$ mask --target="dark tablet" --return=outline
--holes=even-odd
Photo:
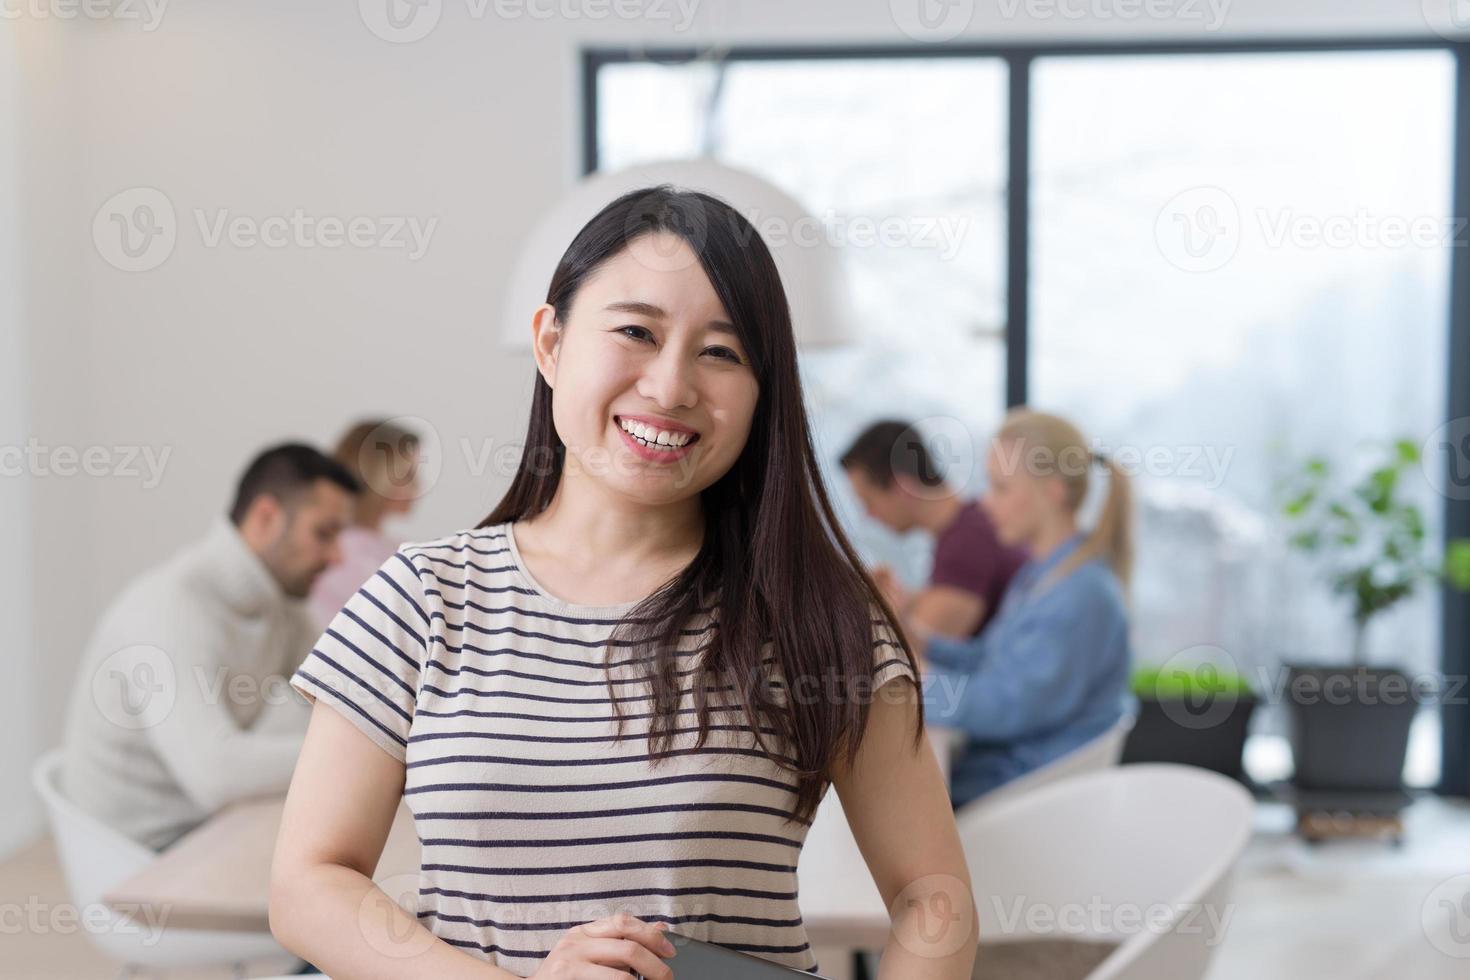
[[[666,961],[672,969],[676,980],[790,980],[799,976],[810,980],[822,980],[818,975],[791,969],[758,957],[688,937],[669,930],[665,934],[676,949],[676,955]]]

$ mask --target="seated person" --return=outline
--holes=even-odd
[[[354,504],[351,521],[338,538],[341,560],[321,574],[313,585],[309,597],[310,613],[323,630],[352,595],[396,550],[400,542],[386,536],[381,528],[388,518],[409,513],[419,492],[418,483],[419,436],[389,420],[373,420],[356,423],[341,438],[332,457],[354,475],[360,488]]]
[[[927,587],[910,594],[887,567],[873,569],[873,577],[899,615],[938,634],[959,638],[974,636],[991,620],[1010,579],[1026,560],[1025,550],[1001,543],[986,513],[977,500],[964,500],[941,479],[919,434],[903,421],[881,421],[864,430],[840,460],[855,493],[869,516],[901,535],[918,527],[934,537],[933,563]]]
[[[1130,489],[1126,473],[1115,463],[1090,452],[1075,426],[1058,417],[1019,408],[1008,415],[992,444],[986,461],[991,485],[984,500],[1002,541],[1026,546],[1032,556],[1013,579],[993,621],[980,637],[959,641],[935,635],[921,624],[910,624],[910,637],[921,653],[925,677],[925,713],[927,722],[961,730],[966,738],[952,765],[951,795],[958,807],[1075,749],[1105,732],[1130,708],[1131,653],[1124,596],[1132,559]],[[1087,494],[1094,465],[1108,470],[1108,491],[1095,529],[1079,534],[1075,517]]]
[[[153,849],[162,849],[233,800],[286,792],[310,714],[309,706],[286,685],[319,636],[303,601],[314,579],[336,558],[336,536],[348,520],[357,485],[347,470],[308,445],[286,444],[262,452],[243,473],[228,519],[221,515],[205,537],[131,583],[103,614],[91,637],[67,714],[61,789],[72,801],[111,827]]]

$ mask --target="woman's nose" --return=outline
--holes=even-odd
[[[640,380],[639,393],[659,405],[664,410],[693,407],[697,399],[696,387],[693,382],[693,367],[682,353],[670,346],[651,362]]]

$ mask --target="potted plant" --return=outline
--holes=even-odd
[[[1421,509],[1403,494],[1404,476],[1420,466],[1419,446],[1403,439],[1393,442],[1386,459],[1355,479],[1340,475],[1324,457],[1308,458],[1288,485],[1284,513],[1292,530],[1290,546],[1321,561],[1333,592],[1349,601],[1353,631],[1350,662],[1334,666],[1288,665],[1287,700],[1295,768],[1293,786],[1297,791],[1356,795],[1365,800],[1403,794],[1402,776],[1410,726],[1421,701],[1433,694],[1432,685],[1412,679],[1399,665],[1371,666],[1367,661],[1365,642],[1368,628],[1377,617],[1431,583],[1443,582],[1458,589],[1470,589],[1470,539],[1455,539],[1441,559],[1434,558]]]
[[[1134,669],[1130,685],[1139,705],[1137,717],[1125,743],[1121,761],[1126,764],[1140,762],[1166,762],[1197,766],[1210,769],[1245,783],[1242,760],[1250,719],[1259,701],[1247,679],[1207,659],[1182,666],[1172,661],[1162,666],[1145,666]]]

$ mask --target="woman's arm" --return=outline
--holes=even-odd
[[[401,798],[405,780],[404,764],[383,751],[336,710],[317,701],[287,798],[272,866],[269,917],[272,932],[281,944],[337,980],[520,980],[516,976],[441,941],[371,881]],[[575,980],[625,980],[631,967],[650,980],[673,980],[669,966],[658,957],[676,955],[660,926],[622,913],[567,929],[535,974]]]
[[[918,694],[911,683],[890,681],[875,691],[868,726],[854,763],[848,768],[840,758],[833,782],[851,829],[892,918],[892,929],[879,968],[879,980],[968,980],[972,973],[978,938],[978,924],[970,879],[944,779],[926,735],[915,749],[913,732],[918,720]]]
[[[287,948],[334,978],[360,980],[510,980],[515,976],[442,942],[371,881],[403,793],[405,766],[381,750],[331,707],[316,703],[286,801],[272,866],[269,916],[272,933]]]

